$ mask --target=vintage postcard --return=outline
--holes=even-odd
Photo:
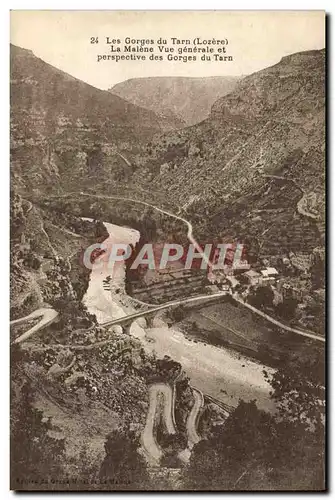
[[[15,11],[11,11],[10,79],[11,89],[10,297],[11,409],[11,489],[24,491],[326,491],[325,474],[325,234],[325,12],[312,11]]]

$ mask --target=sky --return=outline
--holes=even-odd
[[[107,89],[119,82],[132,78],[155,76],[190,76],[194,77],[240,75],[246,75],[277,63],[283,56],[300,51],[323,48],[325,44],[325,23],[323,11],[148,11],[33,11],[13,10],[11,14],[11,43],[30,50],[38,57],[73,76],[101,89]],[[233,57],[232,62],[201,62],[199,54],[197,62],[167,61],[119,61],[103,60],[97,62],[97,55],[110,54],[110,45],[105,44],[106,37],[124,40],[127,36],[133,39],[152,39],[167,38],[169,46],[178,47],[171,44],[171,37],[192,40],[199,36],[202,40],[219,39],[228,40],[227,53]],[[90,43],[91,37],[98,37],[99,44]],[[124,43],[118,46],[123,50]]]

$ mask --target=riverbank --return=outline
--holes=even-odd
[[[149,329],[145,328],[144,320],[138,320],[131,326],[130,334],[140,339],[146,351],[155,353],[159,358],[168,355],[181,364],[192,384],[203,392],[226,404],[236,406],[240,398],[249,401],[255,399],[259,407],[270,411],[274,411],[274,404],[270,399],[270,385],[264,380],[263,371],[265,367],[270,374],[272,369],[226,348],[216,347],[204,342],[197,342],[187,339],[183,332],[173,326],[169,327],[161,318],[156,318],[154,328]],[[110,283],[110,290],[105,290],[102,283],[112,274],[110,269],[99,265],[99,258],[93,267],[87,292],[83,300],[90,313],[95,314],[99,323],[112,319],[119,318],[135,312],[135,301],[125,294],[124,278],[125,274],[123,265],[119,266]],[[110,235],[105,244],[122,243],[134,243],[139,236],[137,231],[108,223],[104,223]]]

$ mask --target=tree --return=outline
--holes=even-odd
[[[106,489],[115,490],[129,490],[148,489],[148,478],[145,461],[143,457],[138,452],[140,445],[138,437],[135,432],[124,427],[112,431],[107,437],[105,444],[105,449],[106,455],[101,466],[99,475],[101,483],[105,485]]]
[[[255,402],[247,403],[241,401],[239,405],[228,418],[224,426],[216,429],[209,440],[198,443],[194,448],[189,466],[184,474],[187,488],[199,490],[285,490],[314,489],[321,490],[323,486],[323,447],[319,433],[309,432],[293,423],[288,421],[278,422],[275,417],[263,411],[257,409]]]
[[[319,252],[315,252],[313,255],[313,260],[311,268],[311,279],[313,288],[316,289],[321,288],[325,286],[325,267],[324,256]]]
[[[187,313],[185,308],[182,304],[170,310],[168,314],[174,322],[179,322],[183,320],[186,317]]]
[[[11,488],[19,490],[38,490],[50,488],[50,484],[56,484],[63,474],[62,461],[65,449],[64,440],[51,437],[48,432],[52,427],[51,418],[45,419],[42,412],[33,407],[34,399],[34,392],[30,382],[17,379],[21,373],[22,379],[22,363],[25,354],[17,347],[13,347],[11,355],[11,375],[13,380],[11,390],[11,417],[10,440],[11,453],[10,457],[11,483]]]
[[[211,438],[206,441],[202,441],[195,446],[186,475],[188,484],[192,489],[229,490],[235,490],[239,479],[247,471],[261,466],[262,462],[261,457],[267,444],[272,447],[272,436],[271,427],[272,417],[268,414],[258,410],[254,402],[250,403],[240,402],[233,414],[229,416],[224,426],[214,430]],[[245,486],[245,479],[242,484]]]
[[[230,490],[324,490],[324,375],[323,364],[316,355],[314,360],[302,363],[296,360],[279,370],[272,376],[266,375],[273,388],[272,398],[277,402],[278,414],[272,415],[258,409],[255,402],[248,403],[241,401],[238,406],[228,418],[223,426],[213,429],[209,439],[198,443],[193,450],[190,463],[184,475],[187,488],[193,489]]]
[[[289,361],[285,360],[285,365],[280,368],[271,376],[264,370],[265,376],[272,386],[273,390],[272,397],[276,403],[281,418],[296,423],[298,423],[307,428],[322,428],[324,423],[325,405],[325,372],[323,355],[317,351],[311,354],[311,359],[305,360],[301,360],[294,358]]]
[[[284,297],[283,302],[279,303],[276,307],[276,311],[278,315],[285,319],[290,319],[294,318],[296,309],[298,302],[298,300],[294,298],[290,298]]]
[[[12,240],[19,238],[23,232],[25,228],[26,222],[26,218],[24,214],[24,210],[22,204],[22,197],[13,190],[11,190],[10,197],[10,231]]]
[[[99,241],[103,241],[108,238],[109,234],[104,224],[99,220],[95,220],[94,223],[94,235],[98,240]]]
[[[274,293],[272,289],[268,286],[259,286],[261,287],[257,287],[255,291],[249,295],[248,300],[249,303],[255,307],[259,309],[270,307],[273,305]]]

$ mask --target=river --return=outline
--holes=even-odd
[[[246,401],[255,399],[259,408],[274,411],[274,403],[270,400],[269,395],[271,388],[264,378],[263,373],[265,367],[270,374],[273,370],[229,349],[216,347],[206,343],[189,340],[184,336],[183,332],[174,327],[169,328],[163,320],[157,318],[152,329],[143,328],[146,321],[142,318],[133,323],[130,334],[141,339],[146,351],[154,351],[159,358],[168,355],[182,364],[183,368],[189,377],[192,385],[209,395],[227,404],[236,406],[240,398]],[[112,270],[98,258],[93,267],[87,292],[84,297],[83,301],[90,313],[95,314],[99,323],[124,316],[135,312],[132,302],[126,295],[124,289],[125,272],[123,264],[119,264]],[[110,237],[103,242],[107,245],[115,243],[136,243],[140,237],[138,231],[104,222]],[[113,274],[110,290],[104,288],[104,281]]]

